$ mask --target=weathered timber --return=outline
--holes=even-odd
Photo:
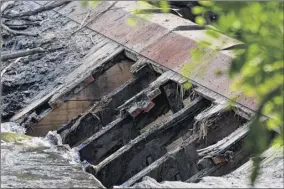
[[[14,62],[11,63],[3,69],[1,71],[1,76],[0,74],[1,78],[2,78],[4,74],[5,74],[7,70],[11,68],[11,67],[22,59],[22,57],[17,58]]]
[[[55,8],[60,6],[68,4],[71,1],[57,1],[59,2],[55,2],[49,5],[44,6],[37,8],[37,9],[25,12],[22,12],[18,14],[16,14],[10,17],[13,17],[11,18],[18,17],[29,16],[37,14],[41,12],[47,11]]]
[[[60,91],[55,95],[53,97],[49,102],[51,106],[55,108],[59,106],[61,104],[69,99],[77,93],[83,89],[92,82],[99,77],[109,69],[116,64],[126,59],[124,55],[123,50],[122,48],[119,48],[114,54],[110,56],[104,61],[99,64],[97,64],[95,68],[90,71],[85,71],[88,73],[84,75],[82,79],[78,79],[74,82],[69,84],[71,85],[70,86],[66,86]],[[88,61],[87,58],[86,61]]]
[[[89,137],[93,134],[97,132],[102,126],[101,121],[96,115],[89,112],[88,113],[78,119],[70,129],[66,130],[61,134],[63,144],[69,144],[70,147],[72,147],[84,139]]]
[[[20,51],[16,52],[9,53],[5,53],[1,55],[1,60],[4,61],[9,60],[7,59],[12,59],[25,56],[32,55],[32,54],[45,52],[45,50],[44,49],[39,47],[40,48],[35,48],[27,50]]]
[[[6,1],[8,2],[3,2],[1,6],[1,11],[0,11],[2,15],[6,9],[13,6],[15,3],[15,1]]]
[[[179,86],[176,82],[170,81],[163,87],[163,88],[167,96],[167,100],[169,104],[170,108],[173,113],[175,113],[184,108],[183,100],[182,97],[179,92]]]
[[[100,40],[90,51],[82,61],[83,63],[76,69],[66,77],[64,83],[55,88],[51,89],[48,93],[43,96],[39,95],[33,102],[23,109],[10,119],[11,121],[15,121],[21,124],[26,124],[31,125],[25,121],[28,120],[36,120],[37,122],[45,116],[54,109],[61,105],[64,101],[69,99],[75,94],[70,91],[77,91],[77,92],[81,90],[85,87],[92,82],[92,71],[96,72],[104,63],[109,61],[119,54],[123,52],[123,48],[107,39],[100,36],[101,35],[97,35],[93,38]],[[34,117],[33,116],[37,107],[42,105],[47,104],[49,108],[40,112],[44,112],[44,115],[41,113]],[[70,92],[68,97],[64,96],[67,92]]]
[[[148,88],[145,89],[139,93],[135,96],[126,101],[125,103],[117,108],[119,110],[127,109],[133,102],[137,101],[137,99],[152,99],[159,95],[161,92],[159,88],[170,81],[178,83],[182,83],[186,80],[182,76],[170,70],[161,75],[154,81],[150,84]]]
[[[61,85],[61,88],[51,91],[52,97],[51,99],[45,99],[44,104],[47,104],[48,108],[48,113],[43,115],[41,114],[37,116],[32,118],[36,122],[32,123],[24,123],[25,125],[29,125],[33,124],[35,126],[40,126],[42,122],[39,122],[42,118],[46,117],[46,118],[43,122],[48,121],[49,117],[52,117],[56,110],[55,109],[59,108],[58,111],[61,111],[64,106],[68,107],[69,104],[73,104],[69,102],[70,98],[75,97],[84,93],[83,89],[87,87],[92,88],[92,86],[96,85],[95,80],[104,74],[110,69],[120,64],[132,64],[133,61],[128,59],[124,54],[123,49],[117,46],[111,54],[103,55],[104,47],[108,47],[108,42],[103,40],[103,44],[95,46],[101,47],[99,46],[103,45],[101,49],[91,53],[99,55],[95,57],[94,58],[95,61],[88,56],[85,60],[87,63],[82,64],[80,70],[79,68],[74,71],[73,75],[69,75],[67,81],[73,80],[75,82],[66,82],[65,85]],[[86,111],[88,107],[83,106],[83,107],[72,111],[73,116],[74,116],[82,112]],[[69,121],[68,118],[59,118],[60,122],[58,126],[65,122]],[[45,116],[51,112],[53,113],[51,115]],[[117,85],[116,80],[114,86]],[[87,106],[91,106],[90,102]],[[101,53],[104,57],[100,56]],[[110,70],[109,74],[113,71]],[[81,112],[80,109],[84,109]],[[91,60],[86,60],[89,58]],[[128,72],[129,77],[131,77]],[[71,115],[69,119],[72,117]],[[51,111],[55,110],[54,112]],[[120,82],[120,80],[117,81]]]
[[[195,121],[193,118],[196,114],[203,115],[201,111],[197,111],[197,106],[192,106],[197,112],[185,112],[188,114],[179,114],[186,117],[176,116],[181,112],[186,113],[182,110],[173,116],[168,120],[181,120],[176,122],[169,121],[161,128],[158,131],[154,129],[154,133],[152,130],[145,132],[148,134],[142,134],[110,156],[96,166],[96,176],[105,183],[113,182],[115,184],[120,184],[140,171],[151,163],[164,155],[168,151],[170,151],[180,147],[184,140],[192,136],[191,130]],[[233,119],[234,114],[230,112],[224,112],[219,116],[227,118],[227,120],[223,125],[218,122],[212,125],[208,125],[209,131],[206,137],[206,142],[202,140],[202,146],[197,133],[195,136],[195,146],[198,147],[204,146],[216,143],[219,140],[228,135],[241,125],[242,121]],[[197,102],[200,97],[192,101],[193,104]],[[203,110],[211,104],[209,103],[203,107]],[[211,112],[212,107],[205,112]],[[167,125],[168,122],[172,123],[172,125]],[[231,120],[236,123],[232,125]],[[219,105],[214,105],[215,109]],[[110,172],[114,171],[115,175]]]
[[[223,164],[221,164],[211,167],[206,168],[200,171],[196,174],[191,177],[190,179],[186,180],[186,182],[194,183],[199,182],[202,178],[203,177],[207,176],[211,174],[221,168]]]
[[[7,26],[5,24],[1,24],[1,27],[5,30],[11,33],[11,34],[20,35],[32,36],[34,37],[38,36],[38,34],[29,32],[18,31],[11,29]],[[6,60],[8,59],[3,59],[1,56],[1,60]]]
[[[145,66],[133,74],[135,78],[131,81],[127,82],[113,92],[108,95],[105,99],[110,99],[109,103],[102,106],[101,105],[97,106],[97,105],[92,108],[92,113],[97,113],[101,120],[103,125],[104,126],[113,121],[119,112],[116,108],[123,104],[129,99],[134,96],[135,96],[149,86],[150,83],[154,81],[157,77],[154,71],[147,65],[145,65]]]
[[[235,131],[225,138],[221,140],[217,143],[213,145],[203,149],[198,150],[199,157],[202,158],[198,163],[198,166],[200,170],[197,174],[193,176],[185,182],[198,182],[202,177],[210,175],[211,176],[220,176],[230,172],[230,171],[235,169],[249,159],[249,155],[250,149],[247,149],[244,145],[244,140],[248,133],[248,126],[244,125]],[[229,161],[220,163],[221,164],[216,164],[213,160],[213,158],[218,158],[219,154],[223,154],[227,151],[231,151],[233,153],[233,157]]]
[[[123,115],[123,118],[119,118],[103,128],[102,132],[98,132],[91,137],[85,141],[78,147],[81,159],[86,160],[92,164],[96,164],[103,160],[103,159],[136,137],[140,134],[140,130],[155,120],[160,116],[164,114],[169,111],[169,107],[165,102],[165,95],[161,95],[149,103],[154,105],[149,109],[146,101],[146,107],[139,114],[134,117],[130,114]],[[134,103],[133,107],[135,108],[137,107]],[[142,101],[137,103],[143,103]]]
[[[82,115],[79,115],[77,116],[72,119],[67,123],[63,124],[60,128],[57,129],[57,133],[60,134],[66,130],[70,129],[76,122],[81,116],[82,118]]]
[[[154,73],[150,70],[148,66],[143,69],[139,71],[139,76],[132,79],[123,84],[123,85],[107,95],[101,101],[96,103],[85,113],[75,122],[72,120],[69,122],[74,122],[68,129],[65,125],[66,130],[61,128],[58,132],[62,137],[64,143],[69,144],[71,148],[84,139],[88,138],[92,135],[101,127],[105,126],[115,119],[119,113],[115,111],[116,107],[124,103],[128,99],[142,90],[149,85],[149,83],[155,79]],[[84,116],[90,116],[95,117],[99,119],[100,124],[93,124],[90,129],[85,128],[85,124],[81,120],[85,119]],[[97,129],[92,129],[97,126]]]
[[[213,144],[222,139],[230,134],[235,130],[246,122],[246,119],[245,119],[238,115],[232,110],[228,110],[224,104],[216,104],[218,105],[213,105],[204,111],[199,114],[195,116],[195,120],[194,127],[193,129],[194,133],[199,135],[199,139],[197,143],[197,148],[199,149]],[[213,135],[210,133],[214,132],[215,134]]]
[[[187,144],[183,144],[182,146],[175,149],[167,153],[163,156],[151,164],[131,178],[122,184],[123,187],[128,187],[132,185],[137,182],[141,181],[144,176],[149,176],[155,179],[159,182],[166,180],[171,181],[184,181],[188,178],[197,173],[197,161],[198,157],[196,151],[194,143],[195,139],[187,141]]]
[[[101,121],[101,125],[104,126],[110,123],[117,115],[117,111],[115,111],[115,108],[120,105],[124,102],[129,98],[137,93],[143,89],[140,88],[148,86],[150,81],[152,81],[155,76],[154,72],[150,70],[149,66],[143,65],[137,70],[133,70],[135,77],[141,77],[136,79],[128,85],[126,85],[120,88],[122,90],[117,90],[116,92],[109,95],[101,101],[95,104],[91,109],[92,114],[97,116]],[[63,140],[64,143],[68,143],[71,146],[73,146],[83,139],[82,137],[86,138],[91,136],[94,132],[89,132],[85,134],[80,134],[81,137],[78,137],[78,134],[73,134],[76,133],[81,132],[81,128],[86,131],[89,129],[82,128],[85,126],[80,124],[80,120],[85,118],[83,116],[78,120],[77,120],[75,125],[70,129],[68,131],[62,132]],[[139,114],[140,108],[145,110],[145,106],[151,109],[154,104],[149,100],[147,105],[147,103],[141,106],[141,102],[137,107],[132,105],[132,110],[131,108],[128,110],[132,116],[137,116],[133,114]],[[133,97],[131,103],[136,102],[147,99],[148,96],[145,95],[144,91],[147,91],[148,87],[139,94]],[[161,93],[150,96],[151,100]],[[98,130],[92,128],[91,130],[96,131]],[[160,114],[158,110],[158,116]],[[165,88],[167,85],[165,83]]]
[[[250,150],[245,148],[238,149],[240,150],[234,152],[234,160],[230,162],[226,162],[216,165],[212,164],[211,162],[207,162],[207,167],[203,169],[191,177],[190,179],[186,180],[186,182],[194,183],[198,182],[203,178],[201,177],[210,176],[222,176],[229,173],[233,170],[237,169],[238,167],[242,165],[249,160]]]
[[[207,155],[213,155],[215,154],[224,152],[229,149],[229,147],[245,137],[248,133],[249,129],[248,124],[244,124],[246,125],[240,127],[233,132],[229,135],[216,143],[205,148],[201,149],[198,150],[199,157],[203,157]]]
[[[200,86],[198,86],[193,90],[201,96],[203,96],[203,97],[218,103],[223,102],[227,103],[228,99],[225,97],[213,91],[212,91]],[[237,114],[242,117],[246,119],[246,120],[250,120],[251,119],[253,115],[253,111],[247,108],[236,103],[234,105],[233,103],[233,108],[236,113]]]
[[[167,151],[166,146],[181,135],[188,132],[188,129],[192,128],[193,124],[192,120],[195,114],[200,112],[210,105],[210,102],[202,98],[198,98],[189,105],[175,114],[170,117],[169,121],[163,124],[156,125],[143,133],[139,136],[127,144],[98,164],[96,167],[97,174],[96,175],[103,183],[114,184],[120,184],[132,176],[140,171],[150,163],[149,161],[154,161],[164,155]]]

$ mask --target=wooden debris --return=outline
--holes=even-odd
[[[2,78],[6,71],[11,67],[13,66],[11,65],[13,65],[18,62],[19,62],[22,57],[17,58],[14,62],[11,63],[1,71],[1,78]]]
[[[86,19],[87,18],[92,18],[89,20],[91,21],[89,21],[85,23],[85,21],[83,21],[83,22],[79,28],[70,34],[73,35],[79,31],[83,28],[86,27],[95,20],[96,20],[102,15],[108,11],[112,8],[114,7],[117,2],[113,2],[109,7],[98,15],[95,15],[96,16],[94,20],[92,17],[94,16],[94,14],[92,15],[87,15]]]
[[[3,14],[6,9],[14,5],[15,2],[13,1],[6,1],[8,2],[4,2],[1,7],[1,14]]]
[[[1,24],[1,27],[7,31],[13,34],[18,35],[35,36],[34,37],[38,36],[38,34],[30,33],[31,32],[26,32],[16,31],[11,29],[7,26],[3,24]]]
[[[17,14],[16,14],[10,17],[18,17],[29,16],[33,15],[46,11],[51,10],[55,8],[69,3],[71,1],[58,1],[49,5],[44,6],[34,10],[21,13]]]
[[[25,56],[37,53],[45,52],[46,51],[42,48],[35,48],[33,49],[25,50],[11,53],[3,54],[1,56],[1,60],[4,61],[9,60],[7,59],[12,59]]]

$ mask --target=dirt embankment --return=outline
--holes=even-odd
[[[8,16],[2,15],[2,23],[19,32],[25,32],[33,34],[38,34],[38,36],[16,35],[3,29],[2,36],[3,41],[2,46],[2,54],[37,48],[43,48],[44,52],[40,53],[36,53],[28,56],[2,61],[2,69],[9,66],[1,79],[2,85],[2,95],[3,97],[1,106],[2,110],[1,116],[5,122],[21,109],[33,101],[42,97],[55,87],[64,82],[64,77],[80,65],[80,60],[86,54],[93,44],[92,37],[93,33],[85,28],[72,35],[73,32],[77,30],[80,24],[76,23],[65,17],[58,14],[52,10],[46,11],[30,16],[24,17],[8,18]],[[30,1],[26,2],[16,1],[13,7],[6,10],[4,14],[9,15],[9,12],[14,13],[24,12],[38,8],[40,5]]]

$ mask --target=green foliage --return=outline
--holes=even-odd
[[[233,81],[231,88],[234,90],[241,91],[248,96],[256,99],[260,106],[253,120],[250,125],[250,133],[246,144],[251,147],[254,167],[251,176],[252,185],[258,174],[261,159],[260,154],[271,145],[278,146],[283,146],[283,136],[284,111],[283,103],[284,89],[283,85],[284,79],[283,41],[284,3],[275,1],[259,2],[246,2],[226,1],[228,2],[199,1],[201,6],[194,7],[192,11],[196,16],[195,22],[200,25],[205,25],[204,13],[211,11],[218,14],[218,21],[211,23],[213,27],[206,27],[207,33],[212,39],[218,39],[220,35],[219,32],[241,41],[245,44],[244,48],[233,50],[236,56],[229,69],[228,74]],[[191,70],[199,66],[199,62],[208,61],[209,57],[205,57],[198,47],[189,54],[192,56],[192,62],[183,67],[182,74],[188,77]],[[269,142],[268,131],[273,130],[279,132],[272,142]],[[206,46],[212,48],[213,40],[209,40],[200,42],[200,46]],[[220,70],[215,70],[216,74],[221,75],[225,74]],[[219,50],[217,46],[212,52],[207,54],[211,55]],[[270,116],[266,121],[262,120],[263,115]],[[163,5],[164,9],[169,6],[164,1]],[[230,103],[238,99],[233,98]]]
[[[242,91],[248,96],[256,99],[260,106],[256,115],[250,126],[250,133],[247,145],[251,147],[254,166],[251,176],[252,185],[258,175],[260,159],[260,154],[269,147],[268,131],[272,129],[278,131],[279,135],[272,141],[272,145],[283,146],[283,114],[283,98],[284,94],[283,85],[284,80],[283,43],[283,2],[212,2],[203,7],[201,12],[199,8],[195,8],[195,12],[200,16],[205,10],[211,10],[219,15],[219,20],[212,25],[219,30],[219,31],[233,38],[236,38],[245,43],[247,48],[235,50],[236,58],[231,65],[228,74],[234,81],[231,87],[233,90]],[[261,120],[262,115],[266,115],[270,117],[267,121]],[[217,33],[211,29],[206,30],[211,34]],[[205,5],[203,1],[199,3]]]

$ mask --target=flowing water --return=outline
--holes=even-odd
[[[77,153],[68,147],[70,146],[62,145],[61,138],[57,135],[55,131],[49,133],[44,137],[31,137],[24,134],[25,130],[14,123],[1,123],[1,188],[49,188],[103,188],[100,182],[90,174],[84,172]]]

